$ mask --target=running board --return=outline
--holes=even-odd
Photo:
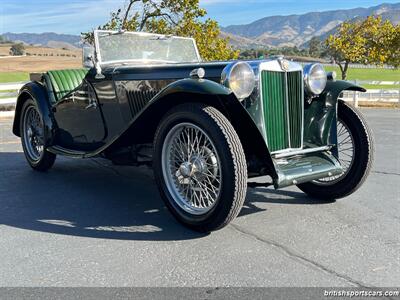
[[[74,158],[84,158],[89,157],[86,152],[79,151],[67,149],[59,146],[51,146],[46,150],[54,154],[57,154],[66,156]]]

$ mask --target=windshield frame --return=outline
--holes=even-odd
[[[103,61],[101,55],[101,51],[99,39],[99,34],[106,33],[111,34],[130,34],[144,36],[150,36],[164,38],[171,38],[188,40],[192,41],[197,58],[197,61],[191,63],[199,63],[202,61],[196,42],[194,38],[183,37],[168,35],[157,34],[144,32],[117,31],[109,30],[94,30],[95,53],[97,61],[101,65],[130,63],[128,62],[136,63],[140,62],[146,65],[155,63],[166,64],[190,63],[189,62],[181,62],[162,60],[133,59],[116,60],[108,61]]]

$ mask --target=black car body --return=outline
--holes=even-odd
[[[79,158],[101,156],[119,164],[137,165],[143,163],[154,164],[157,132],[170,111],[188,103],[216,109],[226,119],[237,137],[236,142],[243,151],[247,177],[270,176],[275,189],[295,184],[311,195],[324,198],[336,198],[345,196],[354,191],[368,174],[372,155],[372,142],[365,122],[357,111],[340,100],[339,96],[343,90],[365,91],[364,89],[346,81],[336,81],[332,74],[327,75],[319,65],[309,65],[304,69],[298,64],[277,56],[263,60],[240,62],[216,62],[206,63],[199,61],[168,63],[145,60],[141,62],[125,60],[101,64],[101,49],[98,36],[94,54],[84,54],[85,64],[92,67],[84,69],[52,71],[39,75],[21,89],[17,105],[13,131],[18,136],[24,136],[24,105],[31,99],[40,115],[42,129],[36,130],[38,138],[35,145],[42,145],[43,152]],[[174,205],[173,196],[160,188],[169,207],[181,222],[198,230],[213,230],[226,224],[227,216],[223,217],[225,222],[210,223],[216,216],[201,219],[198,212],[193,214],[196,220],[191,219],[191,209]],[[352,146],[352,156],[349,164],[345,165],[340,154],[339,125],[348,130]],[[177,168],[180,177],[188,167],[194,173],[202,166],[198,157],[188,158],[188,164],[181,164]],[[355,114],[359,122],[354,125],[345,120],[351,114]],[[246,83],[249,91],[247,95],[241,95],[240,82]],[[95,32],[107,37],[119,34],[114,32]],[[364,148],[358,145],[358,139],[365,139],[368,143]],[[35,163],[26,152],[31,166],[35,167]],[[199,129],[204,130],[207,138],[207,126],[201,128],[199,120]],[[193,175],[187,175],[185,180],[194,180]],[[220,157],[215,147],[215,161]],[[362,161],[358,162],[356,157],[361,155]],[[195,206],[208,206],[198,202]],[[323,90],[316,93],[320,84]],[[240,77],[237,81],[232,80],[234,76]],[[316,77],[313,83],[309,76]],[[25,141],[29,139],[29,129]],[[157,181],[162,186],[162,178]],[[155,168],[163,168],[156,164]]]

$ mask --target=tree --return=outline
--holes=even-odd
[[[388,48],[391,49],[387,59],[387,64],[396,67],[394,68],[399,68],[400,66],[400,25],[396,25],[395,28],[390,40],[389,42],[388,40]]]
[[[229,39],[220,37],[220,30],[217,22],[209,18],[204,20],[207,12],[199,6],[199,0],[129,0],[126,7],[111,13],[111,18],[107,23],[99,27],[99,29],[106,30],[114,30],[143,31],[162,34],[170,34],[174,35],[194,38],[197,42],[200,54],[204,60],[208,61],[213,60],[223,60],[236,59],[240,53],[229,46]],[[84,39],[89,42],[93,42],[93,35],[90,33],[83,33]]]
[[[25,48],[23,44],[21,43],[17,43],[19,44],[13,44],[11,48],[10,49],[10,54],[13,56],[17,56],[24,55],[25,53]]]
[[[329,36],[326,42],[328,52],[332,57],[335,63],[338,64],[342,74],[342,79],[346,80],[348,68],[350,63],[358,63],[379,65],[388,64],[396,66],[400,66],[399,57],[399,25],[395,26],[389,21],[383,21],[381,17],[370,16],[365,19],[359,20],[352,22],[343,22],[335,34]]]
[[[313,57],[317,58],[321,57],[321,55],[323,51],[322,43],[319,37],[312,37],[312,38],[309,42],[309,47],[308,51],[310,56]]]
[[[9,41],[8,41],[6,37],[1,35],[0,36],[0,44],[6,44],[11,42]]]

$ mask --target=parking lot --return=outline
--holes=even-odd
[[[116,167],[101,159],[78,160],[58,158],[53,169],[45,174],[32,171],[25,161],[19,141],[11,132],[12,118],[0,118],[0,286],[232,286],[331,286],[394,287],[400,284],[400,114],[399,110],[363,109],[374,132],[376,143],[375,163],[370,177],[359,191],[347,198],[331,203],[318,202],[307,197],[295,187],[277,191],[270,188],[248,189],[247,200],[239,217],[225,229],[206,235],[191,232],[177,223],[165,208],[160,198],[150,170],[146,168]]]

